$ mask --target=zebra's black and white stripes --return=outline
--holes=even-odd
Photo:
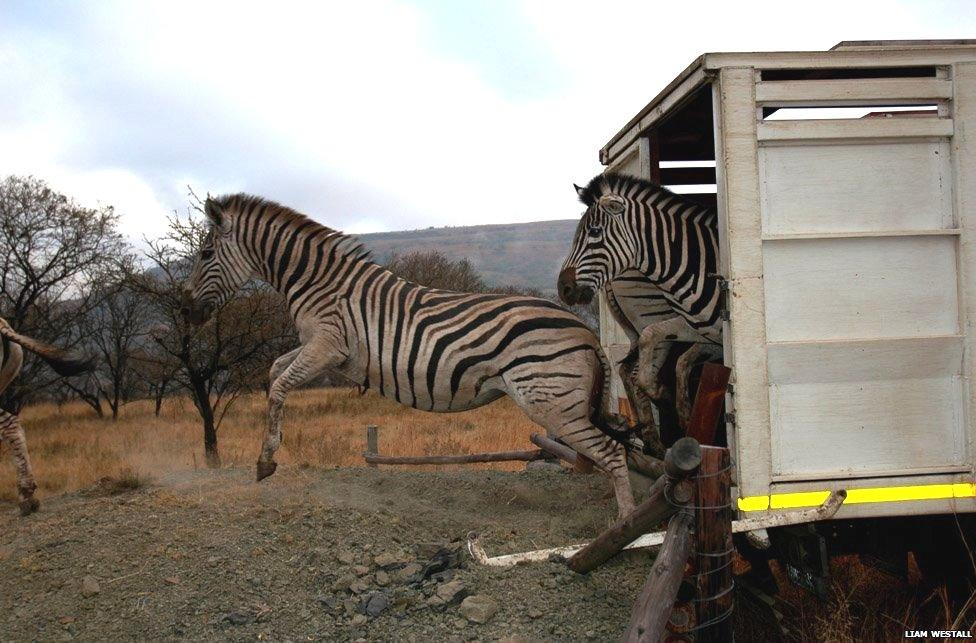
[[[0,318],[0,393],[2,393],[19,374],[23,363],[23,347],[39,356],[61,376],[72,376],[91,369],[93,365],[90,360],[77,357],[14,331],[4,319]],[[10,452],[16,470],[19,507],[22,515],[27,515],[37,510],[40,504],[34,496],[36,484],[28,452],[26,440],[18,415],[4,410],[0,410],[0,440]]]
[[[403,280],[370,260],[357,240],[325,227],[285,207],[245,194],[207,201],[206,212],[213,226],[185,287],[185,311],[190,320],[200,323],[227,297],[254,276],[270,284],[286,298],[303,346],[277,359],[271,370],[268,429],[258,466],[258,479],[274,473],[274,454],[280,444],[282,404],[287,392],[327,369],[404,404],[428,411],[447,412],[476,408],[508,393],[531,419],[591,459],[612,477],[621,513],[633,507],[623,448],[597,427],[607,423],[609,368],[596,336],[575,316],[554,303],[533,297],[460,293],[431,289]]]
[[[693,342],[697,346],[678,369],[694,360],[720,354],[722,293],[718,272],[719,248],[716,213],[648,181],[628,176],[609,173],[596,176],[585,188],[577,188],[581,201],[588,207],[577,228],[572,247],[559,276],[558,287],[560,296],[568,303],[588,302],[603,286],[621,283],[637,304],[642,290],[650,305],[648,316],[654,320],[641,329],[639,318],[630,322],[640,337],[638,375],[642,386],[653,398],[665,397],[656,376],[673,341]],[[663,300],[670,307],[671,315],[664,314],[656,306]],[[614,291],[616,303],[623,313],[625,299]]]

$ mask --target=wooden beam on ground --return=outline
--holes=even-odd
[[[530,435],[530,441],[540,448],[572,465],[576,465],[578,455],[575,450],[565,445],[540,434],[534,433]]]
[[[731,370],[722,364],[709,362],[704,364],[690,419],[689,418],[686,435],[695,438],[701,445],[714,445],[716,441],[717,426],[720,418],[729,381]]]
[[[530,435],[530,441],[541,449],[573,466],[573,470],[579,473],[587,474],[592,473],[594,469],[594,465],[593,461],[566,445],[540,434],[534,433]]]
[[[699,474],[695,480],[696,492],[695,568],[696,572],[696,618],[698,631],[697,642],[720,642],[732,640],[732,619],[733,597],[732,558],[733,552],[732,529],[731,477],[729,449],[704,446],[702,450],[702,461]]]
[[[690,438],[680,438],[665,455],[665,473],[652,486],[648,498],[629,514],[622,518],[567,560],[568,566],[577,573],[587,573],[611,559],[633,541],[673,515],[679,507],[692,499],[694,486],[686,479],[698,469],[701,459],[700,449],[696,441]]]
[[[672,518],[668,526],[663,545],[657,556],[633,610],[630,625],[623,638],[626,643],[646,642],[655,643],[661,641],[680,587],[687,560],[691,551],[693,537],[692,533],[693,517],[689,511],[681,511]]]
[[[815,522],[831,518],[838,510],[846,497],[846,491],[834,491],[821,506],[816,508],[770,514],[766,513],[758,517],[733,521],[732,526],[733,533],[741,533],[760,529]],[[473,558],[480,564],[493,567],[511,567],[518,564],[547,561],[556,556],[567,559],[585,547],[587,543],[542,549],[490,557],[478,541],[477,534],[473,532],[469,535],[468,549]],[[652,532],[641,536],[623,549],[633,549],[657,547],[663,543],[664,532]]]
[[[398,465],[435,465],[476,463],[510,461],[531,461],[543,459],[547,456],[541,448],[532,450],[524,450],[455,455],[405,456],[390,456],[371,453],[364,453],[364,458],[372,467],[379,464]]]

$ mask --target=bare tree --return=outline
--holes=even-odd
[[[151,343],[138,359],[151,363],[160,373],[174,373],[173,383],[188,393],[202,420],[206,461],[211,467],[220,465],[217,433],[225,413],[243,392],[262,388],[273,360],[297,344],[297,339],[281,298],[267,287],[249,286],[219,309],[208,324],[199,328],[189,325],[181,315],[181,293],[184,280],[207,231],[206,222],[191,215],[185,218],[173,216],[166,238],[148,242],[147,257],[152,265],[151,269],[133,277],[131,281],[134,288],[153,304],[156,325],[150,333]]]
[[[152,303],[133,287],[132,275],[139,273],[134,255],[120,258],[118,276],[112,281],[96,287],[95,291],[99,304],[91,309],[81,320],[81,333],[89,349],[97,357],[99,366],[88,380],[82,383],[67,382],[69,386],[101,416],[101,400],[104,399],[110,409],[113,420],[117,420],[120,407],[136,395],[139,379],[136,366],[141,347],[148,339],[147,333],[152,321]]]
[[[390,271],[409,281],[433,288],[463,292],[484,292],[487,285],[468,259],[453,260],[436,250],[429,251],[415,251],[401,255],[394,253],[390,258],[386,266]]]
[[[11,176],[0,182],[0,313],[18,331],[67,348],[77,348],[85,343],[79,320],[97,304],[98,294],[94,285],[103,282],[105,275],[114,269],[116,259],[125,254],[125,242],[117,231],[117,216],[111,207],[87,208],[52,190],[41,179]],[[50,389],[58,378],[32,357],[27,357],[21,374],[6,391],[3,402],[12,410],[16,410],[28,399]]]
[[[534,288],[515,285],[487,285],[468,259],[454,260],[436,250],[428,251],[414,251],[401,255],[396,253],[392,254],[386,266],[391,271],[403,278],[418,284],[441,289],[462,292],[487,292],[508,295],[521,295],[548,299],[561,306],[565,306],[554,297],[546,297],[544,293]],[[598,303],[595,298],[590,304],[568,307],[571,311],[578,315],[586,324],[597,332],[599,328],[599,312]]]

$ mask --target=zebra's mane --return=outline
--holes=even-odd
[[[595,176],[579,194],[580,201],[588,207],[594,205],[602,195],[614,194],[631,198],[637,197],[642,192],[648,194],[663,193],[673,195],[673,193],[657,183],[637,177],[613,172],[608,172]]]
[[[372,261],[371,253],[358,238],[344,233],[324,225],[307,216],[279,203],[257,196],[244,193],[237,193],[212,199],[222,210],[235,212],[239,214],[253,210],[260,210],[259,216],[263,218],[274,216],[288,222],[310,222],[310,230],[323,230],[330,234],[330,239],[340,255],[350,259]]]

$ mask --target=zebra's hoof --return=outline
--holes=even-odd
[[[39,509],[40,504],[38,500],[32,496],[19,502],[19,508],[21,516],[27,516],[35,512]]]
[[[260,481],[270,476],[275,473],[277,467],[277,463],[273,461],[266,462],[258,460],[256,470],[256,480]]]

